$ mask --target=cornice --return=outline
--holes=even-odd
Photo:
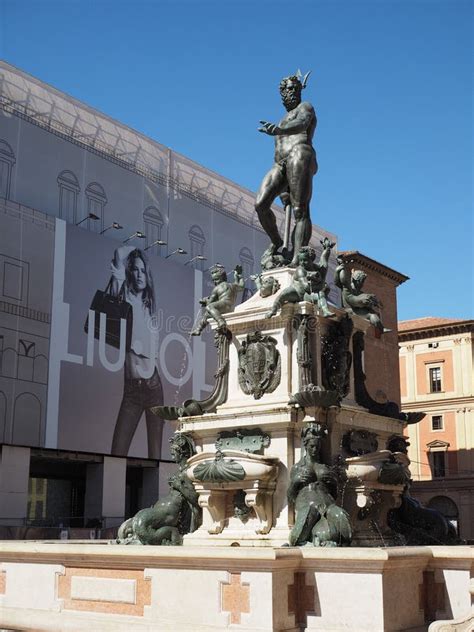
[[[453,323],[441,325],[437,325],[428,327],[422,327],[408,331],[398,332],[398,337],[399,343],[414,340],[421,340],[436,337],[441,337],[450,336],[463,333],[470,333],[474,332],[474,320],[467,320],[459,323]]]
[[[467,408],[469,409],[474,408],[474,396],[464,396],[460,397],[454,397],[443,399],[436,399],[430,400],[426,399],[422,400],[418,400],[402,401],[402,411],[407,411],[415,408],[428,409],[432,409],[447,408],[451,409]]]
[[[367,269],[375,272],[393,281],[398,285],[400,285],[409,279],[409,277],[375,260],[357,251],[340,251],[337,256],[342,256],[345,262],[350,263],[354,263],[362,265]]]

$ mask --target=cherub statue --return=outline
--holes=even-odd
[[[185,433],[176,433],[170,440],[172,458],[179,465],[178,473],[170,477],[169,482],[170,491],[168,495],[156,502],[152,507],[140,510],[135,516],[127,520],[120,526],[115,544],[169,545],[180,545],[184,534],[195,531],[201,525],[201,511],[198,504],[198,496],[190,480],[186,474],[187,460],[196,453],[194,442],[191,436]]]
[[[237,265],[234,270],[234,283],[228,282],[226,272],[223,266],[217,264],[211,268],[211,276],[214,283],[215,287],[210,296],[200,300],[200,304],[204,306],[203,317],[196,327],[191,331],[191,335],[197,336],[201,334],[211,318],[215,320],[219,329],[226,330],[226,322],[222,314],[234,311],[238,292],[243,291],[244,287],[244,280],[242,276],[242,266]]]
[[[292,284],[281,292],[274,303],[271,310],[266,315],[267,318],[274,316],[283,305],[287,303],[297,303],[304,300],[317,305],[321,311],[322,315],[326,317],[331,317],[335,314],[329,310],[327,299],[329,288],[325,281],[328,268],[328,263],[331,251],[335,244],[326,237],[321,243],[323,248],[318,265],[314,263],[316,255],[315,250],[311,247],[307,246],[300,248],[297,259],[298,264],[295,271]]]
[[[264,277],[260,274],[261,275],[251,275],[251,279],[254,281],[258,291],[261,297],[265,298],[274,294],[280,289],[280,283],[276,278],[272,276],[268,276]]]
[[[347,512],[336,504],[337,490],[337,477],[333,469],[321,463],[321,443],[323,438],[327,433],[327,428],[320,423],[308,423],[303,429],[301,435],[303,454],[300,460],[290,470],[290,482],[287,494],[288,500],[295,504],[296,518],[295,523],[289,538],[291,546],[309,545],[330,547],[350,545],[352,534],[350,522]]]
[[[375,328],[379,335],[390,330],[384,328],[378,310],[382,306],[376,295],[369,293],[365,293],[361,290],[367,277],[366,273],[360,270],[353,270],[349,273],[343,256],[339,255],[337,258],[338,265],[335,272],[335,283],[342,291],[342,305],[349,313],[353,313],[367,319]]]

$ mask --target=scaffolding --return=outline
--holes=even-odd
[[[198,202],[216,211],[229,216],[262,232],[254,207],[255,196],[252,192],[137,132],[69,96],[0,60],[0,107],[6,114],[14,115],[78,145],[150,180]],[[313,242],[317,243],[322,237],[327,236],[335,241],[335,236],[313,225]],[[284,226],[284,209],[277,205],[272,205],[281,231]]]

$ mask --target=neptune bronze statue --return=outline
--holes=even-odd
[[[297,257],[301,247],[308,245],[312,230],[309,206],[312,194],[312,180],[318,169],[315,151],[312,144],[313,136],[316,128],[317,120],[313,106],[308,102],[302,100],[302,91],[306,86],[309,72],[303,78],[299,72],[281,80],[279,88],[284,107],[288,111],[278,124],[262,121],[259,131],[275,137],[274,164],[264,178],[258,191],[255,206],[261,225],[270,238],[271,243],[264,255],[267,262],[275,257],[275,267],[281,264],[281,255],[277,251],[284,245],[284,255],[288,246],[281,237],[271,206],[276,197],[280,197],[288,212],[292,208],[295,222],[292,234],[292,259],[290,265],[295,268],[298,264]],[[273,267],[268,263],[267,269]],[[289,225],[285,232],[288,234]]]

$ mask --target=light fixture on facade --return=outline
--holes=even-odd
[[[145,234],[140,231],[136,231],[126,239],[123,242],[124,244],[134,238],[144,239],[146,236]]]
[[[202,255],[197,255],[191,259],[187,261],[186,261],[184,265],[189,265],[187,264],[191,263],[196,260],[203,261],[207,261],[207,258]]]
[[[76,224],[76,226],[78,226],[85,221],[89,219],[90,219],[94,221],[101,219],[97,215],[91,212],[90,213]]]
[[[179,247],[165,257],[166,259],[176,254],[182,255],[189,254],[182,248]]]
[[[102,234],[106,232],[108,230],[113,228],[114,229],[118,230],[123,229],[123,226],[121,225],[117,222],[113,222],[113,223],[101,231],[100,234]]]
[[[157,240],[151,244],[144,249],[145,251],[151,248],[156,245],[160,246],[167,245],[167,242],[166,242],[162,240]]]

